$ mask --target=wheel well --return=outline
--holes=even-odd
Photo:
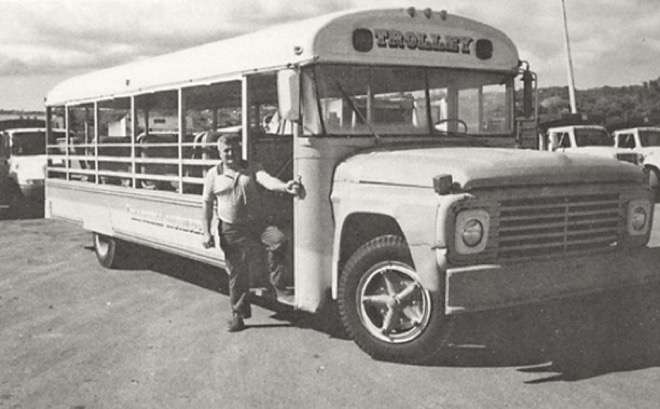
[[[365,243],[374,238],[386,234],[393,234],[405,237],[400,227],[394,218],[381,214],[359,213],[349,215],[344,222],[341,236],[339,262],[338,266],[340,271],[347,260],[357,249]]]
[[[655,172],[660,174],[660,171],[657,166],[653,165],[646,164],[643,166],[651,171]]]

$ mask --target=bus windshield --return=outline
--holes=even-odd
[[[575,136],[576,146],[580,147],[589,146],[613,146],[613,141],[609,134],[605,130],[599,129],[592,129],[587,128],[583,129],[575,129]]]
[[[660,131],[656,131],[640,130],[639,132],[640,142],[643,147],[654,146],[660,146]]]
[[[11,153],[16,156],[37,155],[41,155],[46,153],[45,148],[45,131],[38,131],[36,132],[17,132],[12,135],[11,144]]]
[[[328,134],[347,135],[368,134],[415,135],[432,133],[481,134],[510,134],[512,128],[507,94],[513,86],[512,75],[508,74],[436,68],[321,64],[306,68],[303,75],[304,101],[306,106],[305,129],[308,134]]]

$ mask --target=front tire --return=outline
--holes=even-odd
[[[101,265],[107,268],[114,269],[122,267],[126,262],[126,252],[124,243],[112,237],[97,233],[93,233],[94,247],[97,258]]]
[[[403,238],[395,235],[382,235],[368,242],[359,248],[349,259],[340,278],[338,292],[338,305],[341,319],[346,331],[362,349],[374,358],[395,361],[419,362],[431,359],[443,345],[444,337],[448,329],[448,321],[445,317],[443,309],[444,305],[441,291],[433,293],[423,287],[410,259],[408,248]]]

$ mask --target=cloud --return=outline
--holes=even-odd
[[[169,52],[233,36],[275,24],[322,14],[350,7],[350,1],[342,0],[300,4],[296,1],[275,1],[258,0],[235,2],[231,1],[199,0],[192,2],[172,0],[168,1],[144,0],[140,1],[112,0],[83,1],[77,0],[15,2],[4,0],[3,12],[0,16],[0,42],[6,55],[0,66],[0,75],[15,74],[34,74],[62,70],[95,69]]]
[[[23,73],[28,70],[28,65],[22,61],[18,59],[13,58],[9,58],[5,56],[0,56],[0,75],[17,75]]]
[[[2,11],[0,15],[0,75],[33,75],[44,73],[89,70],[119,64],[249,32],[268,26],[353,7],[402,7],[401,0],[332,0],[328,1],[270,0],[138,0],[0,0]],[[653,0],[596,0],[589,2],[566,1],[577,82],[579,88],[598,86],[605,80],[612,85],[633,83],[657,77],[660,73],[654,66],[660,51],[660,12]],[[565,58],[560,3],[556,1],[534,0],[511,0],[495,2],[491,0],[410,0],[405,6],[440,8],[493,25],[507,33],[518,46],[521,58],[529,61],[538,73],[541,85],[565,84]]]

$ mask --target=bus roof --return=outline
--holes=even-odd
[[[59,84],[48,93],[46,100],[46,106],[82,103],[168,89],[211,83],[225,79],[238,78],[244,73],[266,71],[292,64],[303,64],[315,61],[329,62],[450,67],[510,72],[518,70],[518,53],[512,41],[501,31],[476,21],[446,13],[399,8],[400,9],[356,10],[339,12],[301,21],[271,27],[260,31],[106,69],[74,77]],[[358,41],[362,50],[356,50]]]

